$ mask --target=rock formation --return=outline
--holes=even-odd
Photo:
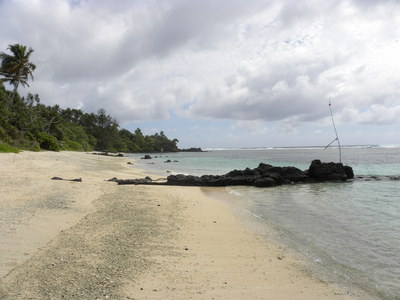
[[[124,180],[114,179],[119,184],[141,184],[191,186],[212,186],[216,187],[242,185],[247,186],[266,187],[270,187],[299,182],[341,181],[355,178],[352,168],[341,163],[323,163],[319,160],[314,160],[311,164],[308,170],[304,171],[294,167],[278,167],[267,164],[260,163],[258,167],[254,169],[247,168],[244,170],[234,170],[222,175],[205,175],[201,176],[185,175],[181,174],[168,176],[165,182],[154,182],[151,178],[147,177],[144,179],[132,179]]]

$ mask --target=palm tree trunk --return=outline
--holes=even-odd
[[[15,99],[15,95],[16,96],[19,83],[17,82],[14,86],[13,92],[10,97],[8,104],[8,105],[10,108],[13,104]]]

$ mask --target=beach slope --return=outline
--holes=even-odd
[[[301,259],[297,258],[284,249],[264,239],[246,228],[224,203],[208,197],[197,187],[141,186],[119,186],[115,183],[106,181],[112,177],[125,178],[144,177],[144,173],[127,164],[129,158],[110,157],[71,152],[23,152],[19,154],[0,154],[1,175],[0,198],[0,299],[359,299],[365,299],[365,295],[350,294],[346,289],[320,280],[307,271]],[[51,180],[53,176],[69,179],[82,178],[82,182]]]

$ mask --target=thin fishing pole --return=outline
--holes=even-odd
[[[332,111],[331,106],[331,102],[329,99],[329,105],[330,113],[334,129],[336,137],[335,141],[336,140],[337,140],[339,149],[339,161],[341,164],[341,146],[337,131],[334,120]],[[331,144],[333,142],[332,140]]]

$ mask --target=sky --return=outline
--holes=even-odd
[[[390,0],[194,0],[0,0],[0,51],[7,52],[8,45],[18,43],[35,49],[30,59],[37,67],[29,88],[20,88],[20,94],[38,93],[43,104],[82,109],[86,112],[97,112],[101,107],[118,120],[121,127],[133,131],[139,127],[145,135],[163,131],[170,138],[178,138],[180,147],[225,148],[328,145],[335,137],[329,106],[329,100],[340,140],[343,145],[365,144],[400,145],[400,1]]]

